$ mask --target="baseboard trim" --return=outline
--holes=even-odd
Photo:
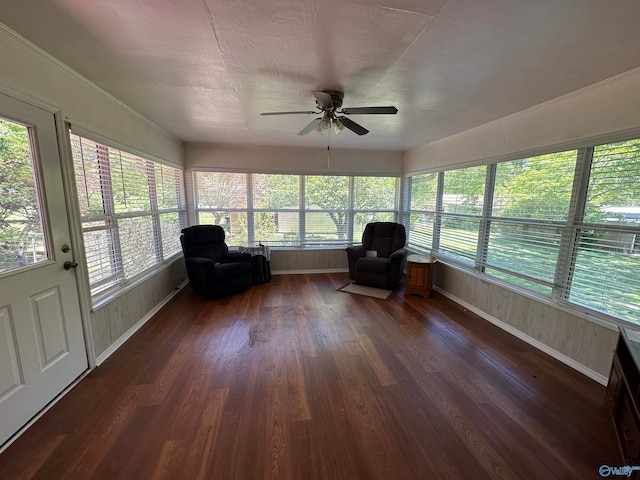
[[[608,379],[603,375],[587,367],[573,359],[541,342],[493,316],[483,311],[437,286],[432,287],[438,292],[489,322],[531,345],[586,376],[606,387]]]
[[[165,305],[183,288],[188,284],[188,280],[186,280],[173,290],[127,331],[103,352],[96,359],[96,366],[98,366],[111,356],[119,348],[128,340],[144,325]]]
[[[298,274],[309,274],[320,273],[318,274],[327,273],[344,273],[349,271],[348,268],[338,268],[334,269],[315,269],[293,270],[279,270],[271,271],[272,275]]]

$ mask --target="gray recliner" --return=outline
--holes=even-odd
[[[406,243],[406,234],[404,225],[391,222],[374,222],[366,225],[362,238],[362,245],[347,247],[346,251],[348,258],[350,278],[360,284],[387,289],[396,289],[402,277],[408,251],[404,248]],[[372,255],[375,251],[375,256],[367,256],[367,251]]]

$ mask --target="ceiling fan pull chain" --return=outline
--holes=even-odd
[[[331,131],[331,127],[328,131],[328,136],[327,155],[327,168],[329,169],[331,168],[330,159],[330,145]]]

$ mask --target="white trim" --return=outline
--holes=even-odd
[[[66,206],[68,214],[70,240],[74,258],[86,266],[85,250],[75,179],[71,149],[68,132],[67,124],[64,120],[62,113],[58,110],[54,115],[56,131],[58,138],[60,160]],[[91,300],[87,268],[75,269],[76,285],[85,341],[88,364],[91,369],[95,368],[95,348],[91,318]]]
[[[602,385],[606,385],[608,380],[605,376],[600,374],[534,338],[529,336],[512,326],[492,316],[437,286],[432,287],[438,292],[484,319],[547,354],[588,377]]]
[[[184,258],[182,252],[177,252],[171,257],[162,261],[161,263],[156,264],[143,272],[132,278],[115,285],[112,289],[107,289],[107,293],[103,295],[98,294],[92,301],[92,306],[91,311],[94,312],[121,296],[127,293],[137,286],[143,283],[157,274]]]
[[[128,340],[144,325],[164,306],[183,288],[188,284],[188,280],[185,280],[148,312],[126,332],[102,353],[96,357],[96,365],[99,366],[113,354],[120,347]]]
[[[23,102],[52,114],[58,112],[59,108],[49,103],[42,100],[26,94],[5,85],[0,84],[0,94],[2,94]],[[0,26],[2,25],[0,22]]]
[[[314,269],[292,270],[281,270],[271,271],[272,275],[300,274],[305,274],[328,273],[344,273],[349,271],[348,268],[336,268],[332,269]]]

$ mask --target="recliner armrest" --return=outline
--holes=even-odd
[[[348,255],[352,255],[357,258],[360,257],[364,257],[366,254],[366,248],[362,245],[356,245],[354,246],[346,247],[346,250]]]
[[[390,262],[401,260],[407,256],[408,252],[409,251],[405,248],[401,248],[393,252],[389,258]]]
[[[251,263],[251,254],[245,252],[229,251],[224,261],[225,263],[236,262],[246,262]]]
[[[346,248],[347,255],[348,259],[349,272],[350,278],[354,279],[356,270],[355,266],[358,259],[366,256],[366,248],[362,245],[354,245]]]

